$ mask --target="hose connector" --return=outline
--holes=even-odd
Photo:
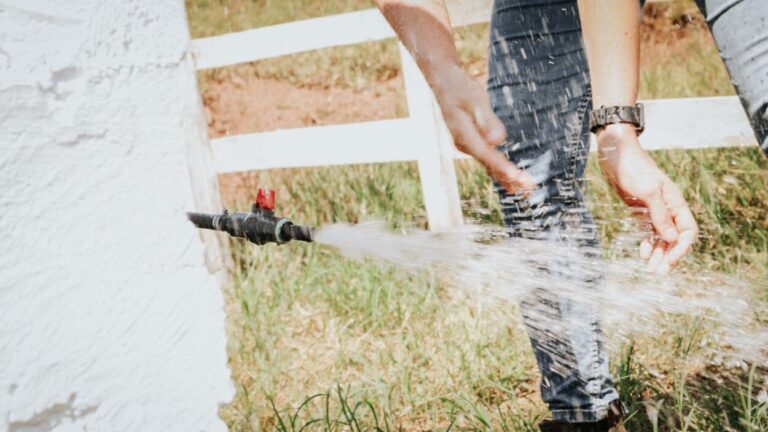
[[[258,245],[273,243],[281,244],[293,240],[312,242],[314,231],[312,227],[295,224],[288,218],[276,216],[274,212],[275,192],[269,189],[260,188],[255,202],[250,213],[238,212],[230,213],[225,208],[221,214],[187,213],[189,220],[198,228],[227,232],[232,237],[244,238]]]

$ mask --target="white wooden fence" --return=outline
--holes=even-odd
[[[417,161],[430,229],[438,231],[450,229],[463,223],[453,159],[467,157],[456,150],[430,89],[410,54],[400,44],[400,52],[409,114],[406,118],[337,125],[309,127],[230,136],[211,140],[215,167],[218,173],[277,168],[403,161]],[[367,10],[294,22],[193,40],[192,45],[197,70],[221,67],[324,48],[368,42],[394,37],[394,32],[377,9]],[[735,96],[645,101],[647,123],[653,125],[641,136],[641,144],[647,149],[686,149],[707,147],[756,145],[756,141],[740,103]],[[490,16],[491,0],[461,0],[448,3],[454,27],[487,22]]]

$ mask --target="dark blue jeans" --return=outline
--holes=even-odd
[[[583,177],[589,146],[588,113],[591,107],[588,65],[583,48],[576,0],[495,0],[491,22],[489,56],[488,90],[494,110],[505,125],[509,138],[500,148],[510,160],[533,175],[540,187],[529,196],[510,195],[497,185],[506,226],[512,236],[548,241],[553,249],[570,251],[541,264],[545,282],[522,297],[520,306],[542,376],[541,393],[556,419],[572,422],[595,421],[605,418],[610,403],[618,398],[610,373],[598,317],[598,305],[593,301],[581,301],[580,297],[599,298],[603,284],[599,269],[599,241],[596,227],[584,202]],[[699,0],[763,149],[768,151],[768,0]]]
[[[496,0],[491,21],[488,88],[494,111],[506,126],[508,139],[500,148],[519,167],[528,171],[541,187],[529,196],[510,195],[497,185],[506,225],[512,236],[549,241],[553,248],[576,250],[575,263],[584,263],[597,259],[595,250],[599,244],[596,228],[584,203],[582,185],[589,144],[588,111],[591,107],[588,66],[583,49],[576,0],[558,1],[532,0]],[[594,303],[578,301],[573,294],[575,286],[585,290],[598,289],[602,279],[595,271],[574,269],[573,264],[557,259],[543,263],[547,282],[528,293],[520,301],[523,316],[542,376],[541,393],[556,419],[568,421],[598,421],[607,415],[609,403],[619,398],[611,380]],[[566,289],[571,295],[561,294]]]

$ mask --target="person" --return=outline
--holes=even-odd
[[[639,251],[651,270],[664,274],[680,262],[697,238],[698,226],[681,192],[639,144],[638,136],[644,126],[637,100],[639,57],[639,24],[642,4],[637,0],[494,0],[490,29],[487,93],[460,66],[443,0],[376,0],[377,5],[422,70],[436,97],[457,148],[482,163],[496,184],[506,225],[511,235],[578,246],[586,257],[593,257],[599,242],[597,230],[583,199],[584,171],[588,153],[590,130],[596,133],[600,171],[619,196],[649,228],[648,236],[640,242]],[[625,431],[622,424],[623,408],[610,375],[596,308],[558,292],[558,287],[543,287],[520,301],[523,316],[542,376],[541,393],[554,418],[540,424],[541,431]],[[698,0],[763,149],[768,155],[768,3],[764,0]],[[601,284],[601,278],[589,272],[568,272],[583,261],[576,258],[572,263],[553,264],[546,270],[580,280],[583,290]],[[559,323],[557,332],[543,330],[536,320],[544,316]]]

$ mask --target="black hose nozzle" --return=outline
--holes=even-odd
[[[285,243],[292,240],[298,240],[308,242],[313,242],[313,228],[295,224],[287,218],[276,216],[271,210],[258,207],[254,205],[253,211],[249,213],[236,212],[231,214],[225,209],[222,214],[187,213],[189,220],[198,228],[223,231],[234,237],[244,238],[258,245],[269,243]]]

